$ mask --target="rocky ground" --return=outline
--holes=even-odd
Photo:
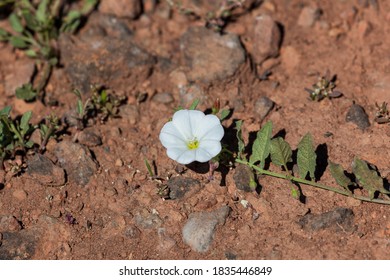
[[[91,84],[103,84],[118,96],[126,97],[126,103],[120,107],[119,118],[110,118],[104,122],[96,120],[80,131],[70,124],[66,131],[48,142],[45,154],[32,153],[5,163],[23,162],[25,167],[16,175],[6,169],[0,171],[0,259],[390,259],[390,206],[363,202],[303,185],[304,203],[292,198],[290,182],[268,177],[260,177],[261,192],[247,191],[247,174],[244,167],[220,168],[210,182],[203,165],[181,166],[168,158],[158,138],[159,132],[179,105],[187,107],[196,99],[200,99],[199,109],[206,110],[219,98],[222,107],[232,109],[232,115],[222,123],[227,131],[223,141],[229,142],[234,136],[234,120],[244,120],[243,136],[246,140],[268,120],[274,123],[274,132],[284,136],[294,149],[307,132],[312,133],[317,149],[320,182],[335,186],[335,182],[325,168],[328,159],[339,163],[350,172],[352,159],[357,156],[376,166],[387,183],[390,178],[390,125],[375,123],[376,103],[390,102],[390,3],[386,1],[362,0],[329,1],[281,0],[247,1],[243,7],[235,9],[222,34],[204,27],[204,18],[208,11],[218,8],[218,1],[183,1],[198,17],[184,15],[164,1],[103,1],[75,36],[62,35],[58,43],[61,55],[61,66],[55,69],[46,88],[46,97],[53,106],[43,104],[39,101],[27,103],[14,97],[15,88],[31,80],[35,62],[5,43],[0,43],[0,109],[11,104],[14,117],[32,109],[34,123],[38,123],[52,112],[65,119],[74,112],[77,100],[72,92],[76,87],[87,97]],[[336,89],[344,94],[340,98],[312,101],[305,90],[327,72],[337,75]],[[151,179],[143,159],[152,163],[160,180]],[[0,26],[8,26],[5,19],[0,21]]]

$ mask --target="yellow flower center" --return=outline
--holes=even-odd
[[[198,148],[199,146],[199,141],[195,138],[187,142],[187,146],[189,150],[193,150]]]

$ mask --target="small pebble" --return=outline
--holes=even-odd
[[[115,165],[117,167],[122,167],[124,163],[123,162],[119,157],[117,160],[116,158]]]
[[[351,122],[355,124],[362,130],[364,130],[370,126],[369,118],[364,109],[362,106],[355,104],[353,104],[348,111],[346,117],[346,122]]]
[[[155,95],[154,95],[152,100],[158,103],[167,104],[171,103],[175,100],[174,99],[171,93],[165,92],[161,92],[163,93],[158,93]]]

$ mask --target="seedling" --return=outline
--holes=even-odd
[[[389,123],[390,121],[390,113],[387,107],[388,104],[385,102],[383,102],[380,106],[376,103],[375,103],[377,111],[376,112],[375,116],[375,120],[378,124]]]
[[[25,151],[26,148],[32,148],[35,142],[29,141],[29,137],[35,128],[29,123],[32,115],[31,111],[26,112],[21,118],[20,120],[13,120],[10,116],[11,108],[9,105],[0,111],[0,167],[6,157],[14,157],[17,150]]]
[[[326,74],[327,75],[318,78],[318,82],[312,85],[314,89],[310,89],[306,88],[305,89],[310,95],[310,99],[314,101],[320,101],[325,98],[337,98],[342,96],[342,93],[338,91],[333,91],[336,86],[334,82],[334,78],[330,78],[330,75],[328,70]]]
[[[178,11],[178,12],[187,16],[190,16],[196,19],[199,19],[204,22],[204,26],[217,32],[221,32],[228,22],[232,16],[234,10],[243,5],[247,0],[225,0],[219,1],[220,3],[218,9],[208,11],[204,14],[198,14],[192,9],[183,5],[181,1],[167,0],[165,1],[174,9]]]
[[[23,50],[27,56],[37,60],[36,65],[39,71],[35,81],[24,85],[16,91],[16,96],[27,101],[33,100],[38,97],[43,100],[43,91],[50,76],[52,70],[58,63],[59,53],[56,47],[56,42],[61,32],[75,32],[79,26],[82,18],[88,15],[94,8],[98,1],[96,0],[85,0],[80,10],[71,10],[68,1],[54,0],[31,1],[27,0],[1,1],[0,6],[8,4],[12,5],[12,12],[8,19],[13,30],[10,31],[0,28],[0,41],[5,41],[10,43],[13,47]]]
[[[119,116],[119,107],[125,102],[125,97],[119,97],[112,94],[106,89],[101,87],[92,86],[92,90],[91,105],[95,113],[99,115],[100,122],[103,123],[110,117],[114,118]]]
[[[60,126],[59,120],[57,116],[53,114],[52,114],[45,118],[45,123],[41,124],[39,132],[40,131],[42,139],[43,139],[40,146],[39,150],[41,153],[45,151],[46,150],[46,146],[48,142],[51,137],[55,137],[56,132],[59,130]]]

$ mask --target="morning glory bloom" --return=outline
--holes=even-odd
[[[172,120],[165,124],[162,129],[159,137],[162,144],[167,150],[167,156],[181,164],[188,164],[194,161],[203,162],[207,162],[221,152],[221,144],[220,142],[224,134],[224,130],[218,117],[214,115],[206,115],[202,112],[197,110],[178,110],[173,116]]]

